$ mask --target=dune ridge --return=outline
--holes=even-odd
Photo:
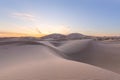
[[[109,51],[102,50],[105,48],[112,48],[114,47],[110,44],[111,46],[106,45],[106,44],[88,39],[89,40],[75,40],[67,41],[63,44],[62,45],[57,47],[52,45],[52,43],[42,41],[23,41],[13,42],[15,41],[9,42],[9,41],[5,43],[0,43],[0,64],[1,62],[0,71],[0,80],[119,80],[120,78],[119,71],[116,71],[116,66],[119,67],[119,66],[114,64],[115,67],[111,67],[109,68],[105,66],[108,65],[114,65],[106,62],[109,62],[107,61],[102,63],[102,60],[110,60],[111,56],[117,54],[117,56],[120,54],[117,53],[113,54],[114,51],[110,53],[109,53]],[[115,58],[110,61],[116,62],[115,61],[117,60],[116,56],[112,56]],[[108,55],[109,58],[104,59]],[[114,45],[116,51],[117,50],[115,46]],[[103,56],[103,55],[107,55],[104,57]],[[99,53],[104,52],[101,54]],[[109,57],[108,52],[110,55]],[[118,63],[115,64],[119,64],[119,61]]]
[[[58,48],[60,50],[68,56],[70,60],[74,60],[77,61],[82,62],[96,66],[104,68],[115,72],[120,73],[119,66],[120,68],[120,62],[119,64],[120,58],[119,59],[120,55],[120,51],[119,47],[120,48],[119,44],[112,44],[114,43],[110,44],[111,43],[107,44],[106,44],[102,42],[91,40],[79,40],[75,41],[69,42],[68,43],[63,45]]]

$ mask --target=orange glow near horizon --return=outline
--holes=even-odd
[[[7,32],[5,33],[0,33],[0,37],[40,37],[46,35],[44,34],[30,34],[18,33],[11,33]]]
[[[0,37],[40,37],[51,34],[55,34],[53,33],[49,33],[45,34],[41,33],[33,33],[35,32],[28,33],[24,33],[10,32],[0,32]],[[84,33],[80,32],[82,33],[78,32],[81,34],[89,36],[96,36],[100,37],[105,36],[119,36],[115,34],[105,34],[103,33],[104,34],[100,33],[102,34],[98,33],[89,33],[85,32],[87,33],[82,32]],[[70,32],[68,33],[64,34],[66,33],[57,33],[60,34],[66,35],[70,34]]]

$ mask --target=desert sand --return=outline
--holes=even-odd
[[[62,43],[58,41],[56,44],[60,44],[57,47],[53,42],[49,41],[13,41],[15,40],[10,41],[0,42],[0,80],[120,80],[120,44],[113,43],[109,42],[103,42],[97,41],[90,39],[87,39],[83,40],[73,40],[65,41]]]

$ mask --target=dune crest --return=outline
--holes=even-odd
[[[75,41],[76,40],[69,42],[68,43],[63,45],[58,48],[60,50],[69,57],[70,60],[73,60],[82,62],[96,66],[104,68],[115,72],[120,73],[120,62],[119,64],[120,60],[120,48],[118,44],[109,43],[105,44],[107,43],[91,40],[79,40]]]
[[[101,50],[103,46],[107,48],[109,48],[107,45],[99,42],[95,42],[95,41],[88,39],[90,40],[75,40],[67,41],[63,44],[60,46],[56,47],[54,46],[50,43],[46,41],[31,41],[25,42],[27,41],[10,42],[6,42],[9,44],[1,44],[0,42],[0,64],[1,62],[0,71],[0,80],[118,80],[120,79],[120,75],[114,72],[117,72],[113,69],[114,73],[113,71],[104,70],[107,69],[105,64],[101,65],[103,66],[99,65],[103,62],[100,62],[98,56],[96,56],[96,54],[98,55],[96,48],[94,47],[98,46],[98,50],[99,48]],[[101,60],[104,57],[100,56],[104,54],[109,55],[104,51],[103,51],[104,53],[100,55],[99,54]],[[81,62],[76,62],[76,61],[80,61]],[[105,68],[106,69],[103,69],[101,68]],[[87,49],[88,51],[88,52],[86,51]],[[112,53],[113,52],[109,53],[112,54]],[[110,70],[112,70],[112,69],[108,69]],[[91,65],[88,64],[93,64]],[[95,66],[100,66],[98,67]]]

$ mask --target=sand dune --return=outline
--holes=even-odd
[[[63,43],[58,47],[53,46],[52,43],[50,43],[46,41],[35,41],[37,42],[31,41],[15,41],[10,42],[8,41],[4,43],[0,43],[0,65],[0,80],[120,80],[120,75],[114,72],[117,72],[115,68],[119,62],[114,63],[115,61],[119,61],[119,59],[117,59],[119,55],[119,49],[118,51],[119,46],[114,46],[111,44],[106,44],[99,42],[95,42],[92,40],[71,40],[73,41],[68,41],[63,44]],[[105,50],[108,49],[113,49],[113,51],[111,50]],[[117,49],[118,53],[115,52]],[[106,67],[108,65],[111,67]],[[93,64],[94,65],[89,65],[89,64]],[[106,69],[110,69],[108,70],[104,70]],[[106,68],[105,69],[101,69],[104,68]],[[95,67],[98,66],[100,67]],[[113,71],[108,71],[111,70]]]
[[[77,41],[72,41],[59,47],[59,51],[60,50],[66,54],[69,58],[69,59],[82,62],[94,65],[100,67],[110,70],[115,72],[120,73],[120,62],[119,64],[120,60],[120,44],[107,43],[107,44],[105,43],[92,40],[75,40]]]
[[[1,74],[0,77],[1,80],[117,80],[115,79],[119,80],[120,78],[120,76],[119,75],[112,72],[108,71],[92,66],[82,63],[75,62],[62,59],[54,59],[50,60],[46,60],[43,62],[29,62],[15,66],[7,68],[7,69],[1,71],[0,74]]]

